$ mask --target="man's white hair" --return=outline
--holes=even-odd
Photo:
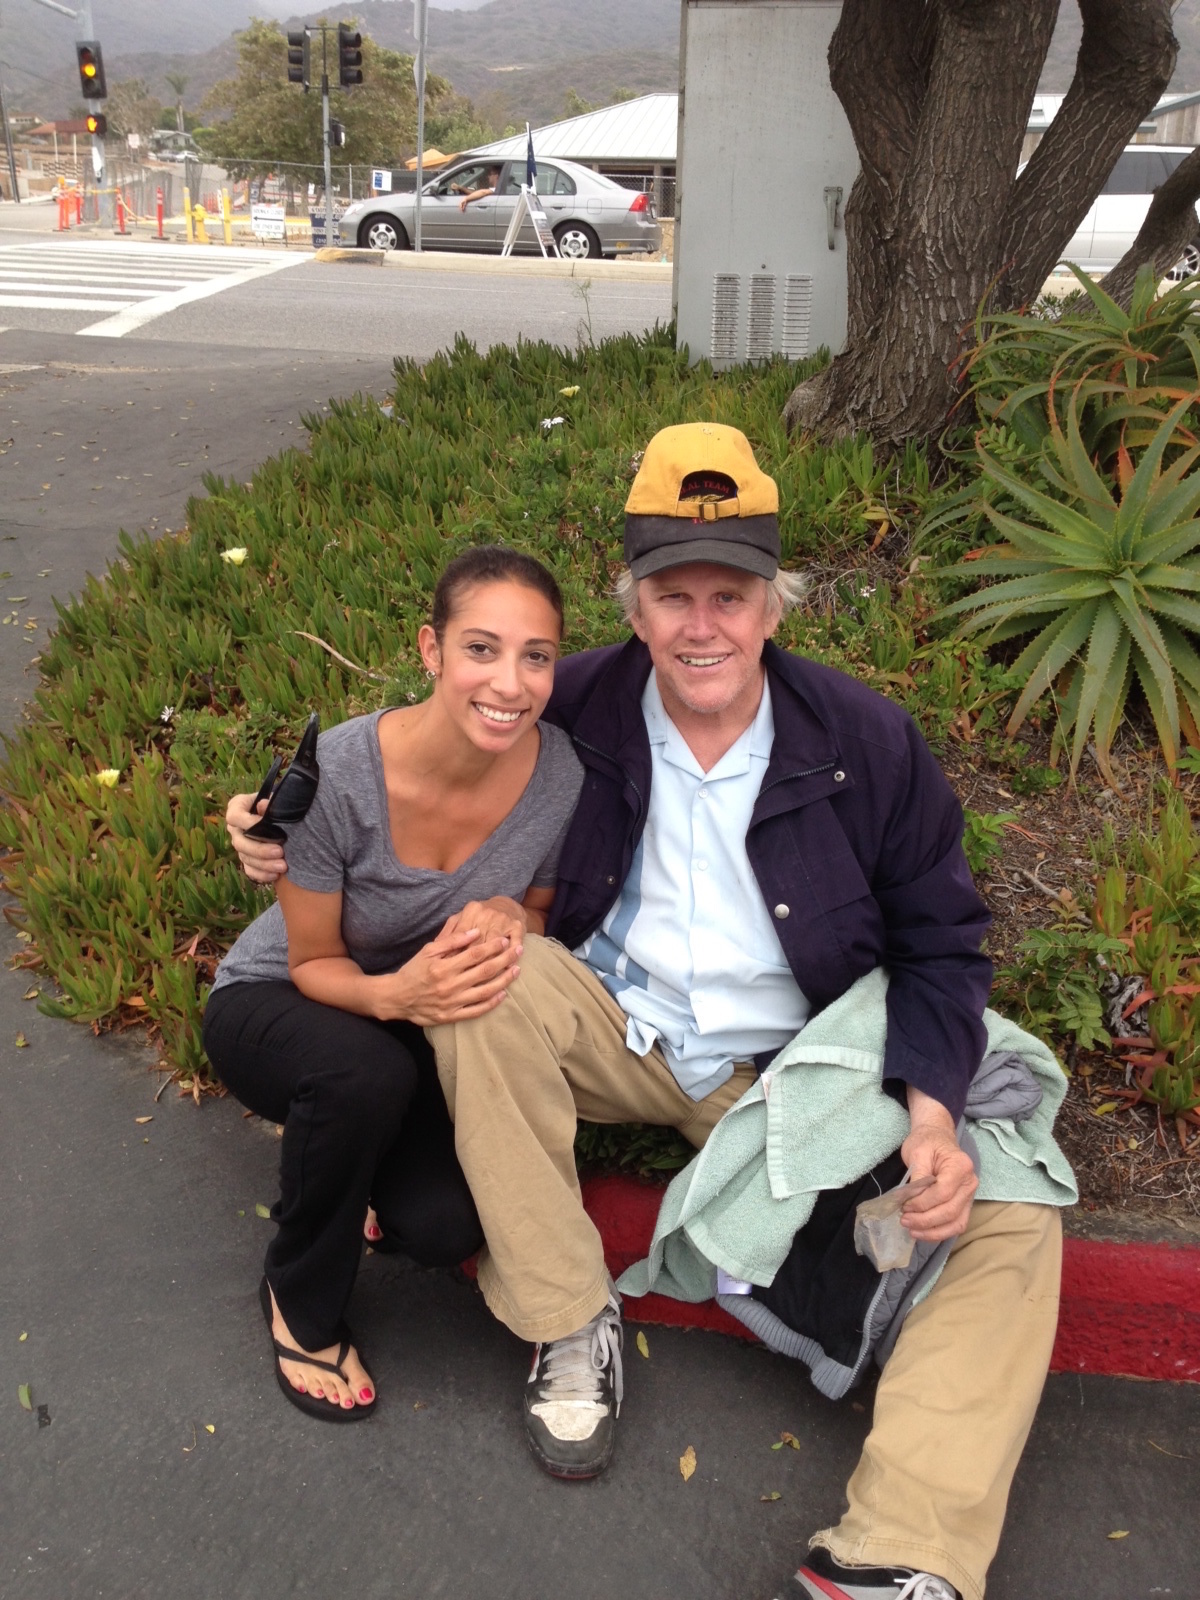
[[[778,612],[779,618],[785,616],[800,603],[808,589],[808,580],[804,575],[785,571],[780,567],[773,580],[767,580],[772,601]],[[635,579],[627,566],[621,572],[613,584],[612,595],[621,607],[627,621],[632,621],[639,609],[639,580]]]

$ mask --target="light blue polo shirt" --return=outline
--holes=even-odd
[[[745,838],[770,756],[775,732],[770,695],[766,682],[755,721],[707,774],[665,711],[653,671],[641,700],[651,748],[652,784],[646,825],[622,891],[599,930],[576,950],[628,1015],[627,1045],[643,1056],[658,1042],[673,1074],[688,1095],[699,1101],[732,1076],[733,1064],[782,1047],[803,1028],[811,1009],[791,972],[747,856]]]

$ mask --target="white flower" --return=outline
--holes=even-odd
[[[96,775],[96,781],[102,786],[108,788],[115,788],[119,781],[121,774],[120,769],[101,769]]]
[[[560,388],[558,393],[563,396],[569,398],[574,397],[580,390],[580,385],[570,385]]]
[[[238,566],[244,564],[249,550],[245,547],[232,547],[221,552],[222,561]]]
[[[544,430],[548,431],[555,426],[565,423],[565,418],[561,416],[556,416],[551,418],[542,419],[541,425]]]
[[[164,705],[159,717],[159,720],[164,724],[169,724],[174,713],[174,707],[170,705]]]

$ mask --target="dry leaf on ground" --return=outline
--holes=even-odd
[[[27,1384],[18,1385],[18,1397],[19,1403],[24,1410],[32,1412],[33,1408],[31,1392],[31,1387]],[[694,1456],[693,1458],[693,1470],[694,1468]]]
[[[636,1347],[643,1358],[649,1359],[649,1348],[646,1336],[643,1331],[639,1331],[636,1337]]]
[[[777,1501],[781,1499],[781,1493],[778,1491],[771,1492],[760,1496],[760,1501],[766,1503]]]
[[[679,1470],[685,1482],[689,1480],[696,1470],[697,1460],[694,1448],[690,1444],[679,1459]]]

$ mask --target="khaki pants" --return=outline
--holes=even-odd
[[[428,1029],[455,1129],[457,1151],[479,1210],[488,1246],[480,1256],[479,1281],[490,1309],[523,1339],[546,1341],[577,1330],[602,1308],[609,1292],[600,1236],[583,1209],[573,1153],[577,1117],[607,1123],[637,1120],[675,1127],[698,1147],[754,1079],[749,1064],[706,1100],[694,1102],[678,1087],[658,1049],[642,1058],[625,1048],[626,1016],[595,976],[555,941],[528,937],[520,976],[501,1005],[484,1019]],[[839,1525],[815,1536],[846,1563],[907,1565],[939,1574],[977,1600],[1001,1532],[1009,1487],[1042,1390],[1057,1319],[1061,1240],[1058,1213],[1047,1207],[979,1202],[933,1293],[910,1314],[879,1382],[873,1426],[848,1489],[849,1509]]]

